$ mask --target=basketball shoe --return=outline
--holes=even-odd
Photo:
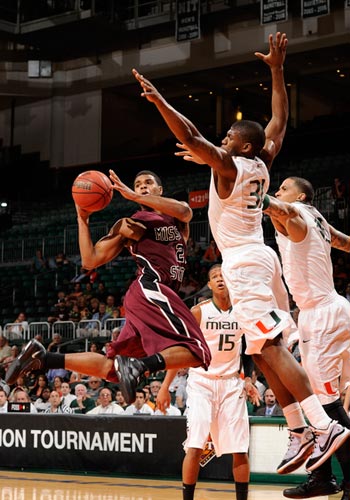
[[[293,488],[288,488],[283,491],[283,495],[288,498],[297,499],[312,498],[312,497],[332,495],[337,493],[341,491],[341,487],[337,484],[335,476],[331,475],[329,477],[325,477],[325,472],[320,470],[316,470],[308,475],[307,481]]]
[[[8,369],[5,376],[5,380],[8,385],[13,385],[21,374],[29,372],[34,370],[38,370],[44,368],[44,358],[46,354],[46,350],[42,344],[35,339],[31,339],[27,344],[24,350],[13,360]]]
[[[140,383],[144,373],[147,371],[147,367],[141,360],[136,358],[117,355],[114,360],[114,364],[118,379],[118,385],[124,397],[126,402],[130,405],[135,401],[136,397],[136,389]]]
[[[283,459],[277,468],[277,473],[282,474],[287,474],[292,472],[301,466],[309,457],[312,453],[315,443],[315,437],[310,427],[306,427],[300,432],[289,430],[289,442],[287,451]]]
[[[347,440],[350,435],[350,429],[345,428],[335,420],[332,420],[326,429],[318,429],[314,428],[313,430],[316,437],[316,443],[312,454],[306,464],[306,470],[310,472],[315,470],[323,463]]]

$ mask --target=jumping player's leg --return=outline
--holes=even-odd
[[[51,368],[64,368],[71,371],[75,371],[87,375],[93,375],[108,380],[109,374],[114,373],[113,360],[108,358],[102,354],[90,352],[74,353],[67,354],[47,352],[42,344],[34,339],[27,344],[25,349],[11,364],[6,374],[7,383],[13,384],[19,375],[34,370],[39,370],[46,371]]]
[[[325,411],[318,398],[312,391],[306,372],[277,338],[276,340],[266,342],[260,355],[254,355],[254,359],[264,374],[282,407],[290,430],[290,443],[289,448],[277,471],[282,474],[291,472],[302,464],[312,451],[312,455],[307,464],[307,469],[311,471],[320,465],[338,448],[349,438],[349,431],[330,418]],[[301,426],[303,421],[298,403],[313,427],[317,437],[317,445],[313,447],[312,437],[307,427]],[[327,446],[321,448],[320,444],[323,440],[327,440]]]

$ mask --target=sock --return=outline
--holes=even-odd
[[[155,355],[139,359],[145,364],[145,365],[150,372],[155,372],[166,369],[165,368],[165,361],[163,357],[160,353],[153,354]]]
[[[299,429],[303,430],[307,425],[299,403],[295,402],[283,408],[283,413],[285,417],[287,422],[288,428],[294,431]]]
[[[311,425],[317,429],[327,429],[328,426],[332,419],[327,415],[318,398],[315,394],[313,394],[300,402],[300,404],[305,414]]]
[[[196,485],[196,484],[191,485],[183,483],[183,500],[193,500],[194,498],[194,493]]]
[[[65,368],[65,355],[61,353],[59,353],[47,352],[45,356],[45,368]]]
[[[236,500],[247,500],[248,496],[248,482],[235,482],[236,496]]]

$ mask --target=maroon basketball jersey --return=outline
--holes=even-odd
[[[168,286],[175,291],[178,291],[182,281],[185,269],[186,259],[186,244],[182,233],[179,228],[180,222],[175,218],[171,216],[157,213],[153,211],[139,210],[131,217],[146,226],[146,232],[140,240],[132,244],[131,252],[136,261],[138,268],[138,276],[142,275],[142,280],[160,282]]]

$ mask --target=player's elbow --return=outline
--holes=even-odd
[[[189,223],[191,220],[193,216],[193,213],[191,208],[186,204],[185,206],[184,204],[180,210],[180,213],[178,217],[178,219],[185,223]]]

